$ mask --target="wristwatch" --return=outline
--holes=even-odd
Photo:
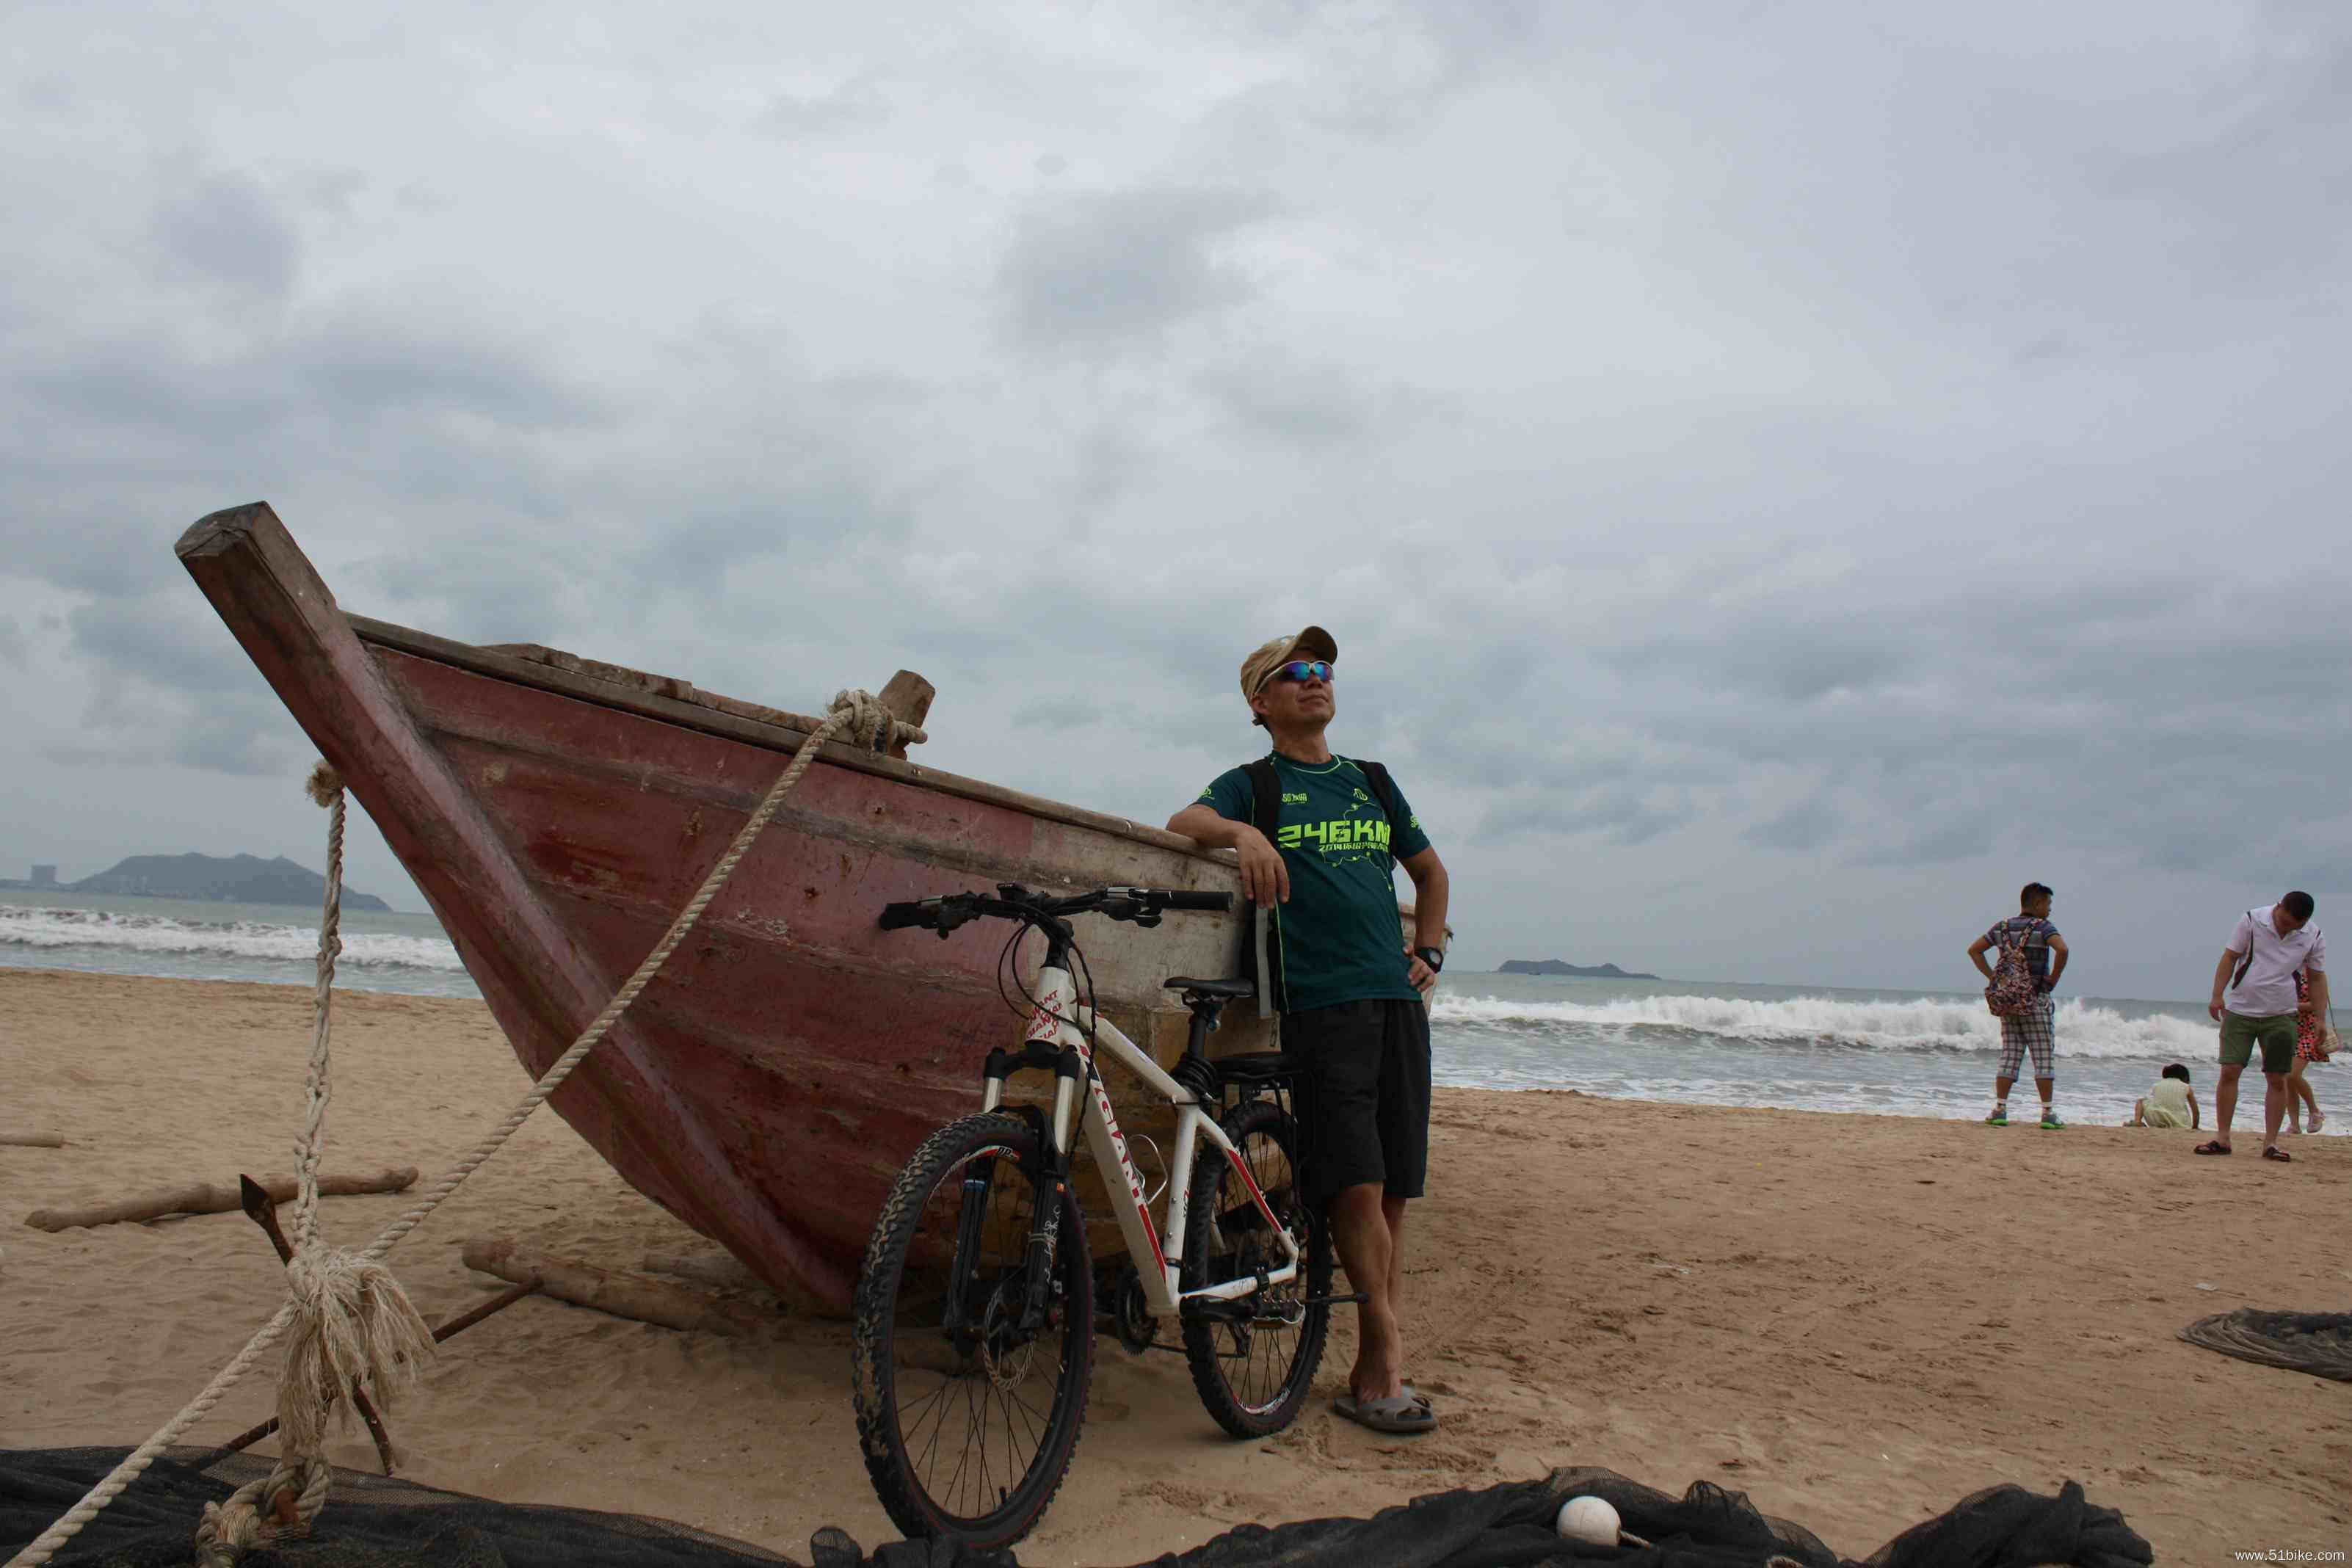
[[[1433,947],[1420,947],[1412,950],[1412,955],[1421,960],[1433,973],[1442,972],[1444,961],[1444,951]]]

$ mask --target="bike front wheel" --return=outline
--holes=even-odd
[[[1222,1128],[1237,1151],[1238,1163],[1215,1148],[1204,1150],[1194,1173],[1180,1279],[1182,1291],[1250,1278],[1282,1266],[1288,1255],[1249,1190],[1254,1182],[1277,1222],[1300,1248],[1302,1269],[1286,1284],[1266,1286],[1227,1303],[1194,1305],[1183,1318],[1183,1343],[1197,1391],[1212,1416],[1235,1437],[1262,1437],[1287,1427],[1304,1401],[1324,1350],[1333,1260],[1328,1230],[1302,1189],[1296,1121],[1268,1100],[1244,1103],[1224,1121]]]
[[[1080,1432],[1091,1366],[1094,1289],[1082,1215],[1075,1197],[1050,1175],[1031,1124],[1010,1115],[971,1115],[933,1133],[901,1173],[875,1226],[855,1295],[853,1363],[858,1432],[869,1475],[889,1518],[910,1538],[949,1536],[990,1548],[1019,1541],[1044,1512],[1067,1470]],[[1039,1276],[1032,1233],[1049,1235],[1050,1264]]]

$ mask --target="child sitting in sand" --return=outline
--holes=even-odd
[[[2163,1068],[2158,1082],[2147,1095],[2136,1101],[2133,1115],[2126,1125],[2167,1128],[2198,1128],[2202,1124],[2197,1101],[2190,1089],[2190,1073],[2184,1064],[2173,1063]]]

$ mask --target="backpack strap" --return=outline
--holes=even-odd
[[[1260,758],[1244,765],[1244,770],[1251,784],[1253,794],[1252,825],[1271,843],[1276,841],[1280,813],[1280,784],[1275,765],[1269,758]]]
[[[1259,1016],[1283,1010],[1282,960],[1277,904],[1271,912],[1250,904],[1242,939],[1241,973],[1259,984]],[[1281,802],[1279,776],[1270,758],[1260,758],[1243,766],[1253,793],[1252,825],[1271,843],[1277,844]],[[1265,961],[1261,967],[1258,932],[1262,922],[1273,927],[1264,945]]]
[[[2249,928],[2249,945],[2245,954],[2237,967],[2229,986],[2233,990],[2242,984],[2250,969],[2254,952],[2256,938],[2254,929],[2260,922],[2254,921],[2250,908],[2246,912]]]
[[[1396,835],[1402,831],[1406,825],[1400,797],[1389,771],[1380,762],[1360,759],[1352,759],[1366,777],[1391,828],[1391,859],[1395,859],[1393,845]]]

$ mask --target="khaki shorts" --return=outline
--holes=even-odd
[[[2222,1065],[2243,1067],[2250,1062],[2254,1046],[2261,1046],[2263,1072],[2280,1075],[2290,1071],[2294,1059],[2296,1038],[2296,1015],[2291,1014],[2252,1017],[2225,1010],[2220,1034],[2220,1060]]]

